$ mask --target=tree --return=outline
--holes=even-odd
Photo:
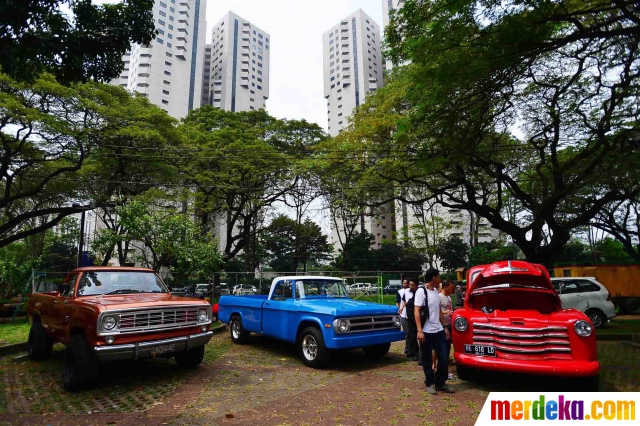
[[[455,271],[458,267],[463,267],[467,265],[467,258],[469,255],[469,246],[458,237],[451,236],[440,241],[436,249],[435,253],[439,260],[441,266],[444,271],[451,272]]]
[[[382,271],[399,271],[414,272],[421,271],[425,261],[425,257],[422,250],[416,248],[409,245],[400,244],[393,241],[383,241],[382,245],[378,249],[373,251],[376,259],[377,267],[376,269]]]
[[[566,245],[562,253],[558,256],[557,261],[560,262],[577,262],[577,263],[593,261],[593,257],[590,248],[578,239],[572,238]]]
[[[484,264],[488,264],[503,260],[513,260],[517,258],[517,249],[513,246],[505,245],[493,239],[491,242],[485,242],[479,243],[469,251],[469,266],[474,266]]]
[[[223,234],[218,236],[226,243],[223,252],[225,263],[250,247],[259,231],[267,209],[276,203],[284,201],[301,179],[297,169],[297,161],[323,133],[317,125],[296,121],[276,120],[263,110],[236,113],[206,106],[192,112],[185,118],[182,130],[186,136],[189,148],[194,154],[184,160],[182,169],[185,181],[196,188],[195,200],[196,212],[205,230],[212,233],[216,224],[221,226]]]
[[[281,214],[273,220],[262,232],[263,244],[271,259],[270,266],[275,270],[281,272],[296,272],[300,264],[304,270],[306,272],[308,263],[317,263],[329,259],[332,251],[326,236],[322,234],[320,227],[309,219],[300,224],[295,220]]]
[[[352,236],[345,245],[336,258],[333,263],[336,268],[341,271],[373,271],[378,270],[377,261],[377,256],[372,247],[375,238],[369,233],[365,231],[361,233],[357,233]]]
[[[170,165],[165,162],[166,146],[177,146],[181,144],[174,120],[164,111],[141,96],[132,96],[120,87],[91,82],[65,87],[59,84],[49,75],[45,75],[31,85],[16,82],[0,74],[0,140],[3,148],[0,152],[0,247],[23,238],[38,234],[56,225],[67,216],[86,210],[89,203],[104,206],[112,202],[112,196],[138,194],[161,184],[171,183],[167,171]]]
[[[619,241],[609,237],[607,237],[596,244],[595,248],[600,262],[609,263],[628,263],[634,260],[625,249],[624,245]]]
[[[640,202],[638,199],[619,201],[606,206],[594,217],[590,225],[596,228],[611,235],[622,244],[624,249],[629,256],[636,261],[640,261]]]
[[[445,207],[464,209],[486,219],[493,227],[510,236],[529,260],[551,265],[571,237],[573,229],[588,223],[606,204],[635,197],[640,192],[638,128],[638,78],[640,27],[637,10],[628,2],[517,0],[504,2],[490,1],[408,0],[392,18],[387,31],[390,58],[397,63],[411,61],[384,88],[377,90],[355,114],[350,128],[337,137],[333,145],[354,154],[342,154],[365,172],[353,184],[354,189],[371,188],[382,182],[423,187],[427,196]],[[518,206],[521,224],[504,218],[503,194],[508,192]]]
[[[217,242],[203,233],[201,227],[196,224],[190,215],[181,213],[170,207],[160,208],[151,204],[144,197],[138,197],[117,208],[118,218],[118,225],[125,231],[117,234],[108,229],[100,232],[94,242],[94,248],[103,252],[108,251],[108,245],[119,240],[128,242],[128,246],[137,249],[141,263],[145,266],[158,270],[164,267],[171,269],[174,278],[197,278],[210,279],[214,273],[222,271],[222,260],[217,247]]]
[[[93,80],[107,82],[118,77],[125,67],[121,57],[131,48],[132,43],[144,45],[151,43],[156,33],[153,17],[153,0],[123,0],[116,4],[97,5],[88,0],[10,0],[0,3],[0,70],[18,81],[34,82],[43,72],[50,72],[63,84]]]
[[[61,221],[57,228],[56,233],[50,230],[44,232],[44,245],[40,267],[42,270],[66,272],[73,270],[77,267],[78,245],[80,233],[80,227],[77,218],[67,217]]]

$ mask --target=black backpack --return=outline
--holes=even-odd
[[[405,305],[407,314],[408,321],[415,323],[415,316],[414,312],[415,306],[415,295],[408,301],[405,299],[406,291],[403,296],[403,300],[405,301]],[[426,322],[429,316],[428,299],[428,295],[423,287],[419,287],[416,292],[422,290],[425,294],[425,305],[423,305],[420,314],[421,324],[420,328],[422,328]]]

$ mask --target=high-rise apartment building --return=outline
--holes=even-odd
[[[365,100],[367,93],[383,86],[384,82],[382,53],[380,47],[380,27],[360,9],[341,21],[323,35],[324,65],[324,96],[327,101],[328,125],[329,134],[335,137],[347,124],[348,118]]]
[[[360,9],[359,9],[333,27],[323,35],[324,95],[327,101],[328,129],[330,135],[335,136],[347,125],[348,119],[359,106],[363,104],[368,93],[384,86],[383,63],[380,39],[380,26]],[[383,240],[391,240],[395,227],[392,204],[355,219],[350,227],[357,227],[359,233],[364,230],[372,234],[375,240],[374,247],[380,247]],[[339,249],[340,241],[344,241],[344,224],[341,220],[336,226],[332,226],[331,240],[335,248]]]
[[[391,11],[395,11],[403,7],[405,0],[382,0],[383,6],[383,23],[384,27],[383,30],[383,34],[390,21],[390,15]],[[389,70],[393,68],[393,63],[387,59],[385,65],[385,69]]]
[[[213,28],[211,44],[206,46],[203,56],[205,69],[202,87],[202,102],[223,109],[236,112],[266,108],[266,101],[269,96],[270,35],[246,20],[229,11]]]
[[[181,118],[187,115],[190,110],[200,107],[204,51],[206,32],[206,0],[156,0],[153,7],[153,14],[158,34],[149,46],[133,45],[131,51],[124,55],[125,69],[119,78],[112,82],[133,91],[144,94],[151,102],[166,110],[172,117]]]

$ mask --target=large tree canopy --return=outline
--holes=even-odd
[[[0,70],[17,80],[32,82],[44,72],[50,72],[60,83],[84,82],[91,79],[106,82],[119,76],[124,68],[122,57],[130,48],[132,43],[149,44],[155,36],[155,27],[152,11],[154,0],[123,0],[115,4],[92,4],[92,0],[6,0],[0,3]]]
[[[0,213],[0,247],[55,226],[65,217],[83,210],[90,201],[98,205],[112,201],[113,195],[136,195],[152,187],[171,183],[172,167],[164,161],[166,148],[182,143],[173,119],[142,96],[132,96],[119,87],[92,82],[65,87],[59,84],[49,75],[44,75],[33,84],[20,83],[0,74]]]
[[[331,169],[338,165],[349,172],[363,170],[352,192],[370,191],[370,200],[382,201],[379,192],[369,190],[395,183],[396,197],[417,203],[434,199],[445,207],[465,209],[487,219],[492,226],[509,235],[528,259],[550,264],[570,238],[572,229],[588,223],[606,204],[635,197],[640,192],[638,122],[640,14],[637,4],[625,1],[471,0],[407,0],[403,8],[392,17],[387,33],[390,57],[397,63],[411,62],[392,77],[389,85],[369,97],[354,117],[350,129],[338,136],[327,150]],[[418,196],[398,191],[419,187]],[[505,210],[515,208],[517,217],[510,217]],[[348,151],[337,156],[335,150]]]
[[[311,147],[326,137],[320,126],[303,121],[278,120],[270,116],[263,110],[236,113],[205,106],[192,112],[185,118],[182,128],[188,144],[183,156],[183,173],[185,182],[196,188],[195,208],[202,223],[209,232],[217,225],[221,228],[215,232],[224,243],[223,253],[226,262],[251,247],[256,238],[265,214],[265,210],[277,202],[282,201],[297,188],[304,172],[298,161],[304,157]]]

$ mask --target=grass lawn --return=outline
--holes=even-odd
[[[7,341],[10,343],[22,343],[27,342],[30,327],[28,322],[17,322],[15,323],[0,324],[0,341]]]
[[[596,330],[598,335],[619,334],[640,334],[640,317],[637,319],[615,319],[607,324],[604,328]]]

